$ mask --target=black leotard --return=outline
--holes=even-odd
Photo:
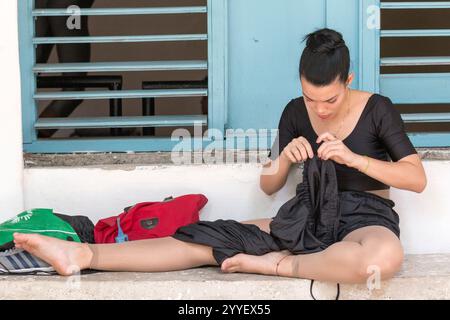
[[[364,155],[377,159],[386,161],[390,159],[395,162],[406,156],[417,153],[405,131],[404,124],[399,112],[393,105],[390,99],[378,94],[374,94],[369,99],[354,129],[343,141],[348,148],[357,154]],[[311,124],[303,97],[291,100],[284,110],[279,123],[279,131],[277,137],[270,153],[270,159],[276,159],[281,151],[294,139],[303,136],[309,141],[315,154],[320,146],[316,141],[318,137]],[[362,173],[357,170],[335,162],[335,166],[340,190],[355,190],[360,191],[389,189],[389,186]]]

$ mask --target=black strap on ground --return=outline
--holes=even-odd
[[[314,296],[312,292],[313,284],[315,280],[311,280],[310,287],[310,293],[311,297],[315,300],[317,300]],[[337,294],[335,300],[339,300],[340,292],[340,285],[341,284],[337,283]]]

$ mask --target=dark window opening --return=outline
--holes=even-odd
[[[208,112],[208,99],[206,94],[199,93],[208,89],[208,72],[207,68],[208,52],[208,44],[202,36],[208,34],[208,24],[207,13],[129,15],[81,16],[81,28],[70,29],[67,25],[68,17],[39,17],[35,18],[36,37],[53,42],[55,37],[122,37],[116,41],[84,43],[72,43],[40,44],[36,45],[36,63],[44,70],[37,74],[37,95],[44,95],[37,99],[39,120],[60,119],[87,119],[81,128],[68,128],[61,126],[59,130],[47,127],[38,130],[38,137],[50,139],[138,136],[170,137],[174,128],[185,128],[194,133],[193,125],[186,125],[184,120],[173,126],[165,125],[163,120],[151,127],[152,120],[144,127],[116,127],[108,128],[88,127],[90,118],[111,117],[181,117],[197,116],[207,118]],[[208,5],[206,0],[177,0],[151,1],[132,0],[120,1],[98,0],[36,0],[36,9],[65,9],[72,5],[82,8],[118,8],[199,7]],[[121,92],[143,91],[152,90],[163,92],[162,96],[152,97],[114,97]],[[77,91],[83,97],[88,93],[102,92],[103,97],[77,99]],[[127,41],[124,37],[153,37],[164,37],[158,41],[146,39]],[[63,99],[58,99],[58,95],[52,99],[46,99],[45,94],[52,93],[71,94]],[[58,66],[63,69],[49,71],[48,66]],[[188,94],[170,94],[188,89]],[[116,70],[100,71],[103,63],[107,68]],[[208,126],[204,123],[202,133]],[[131,65],[123,70],[126,63]],[[186,36],[190,38],[179,42]],[[197,94],[193,94],[191,90],[196,90]]]

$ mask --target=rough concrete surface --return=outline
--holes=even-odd
[[[219,268],[205,267],[176,272],[150,273],[99,273],[66,278],[57,276],[0,276],[0,299],[47,299],[51,300],[70,299],[139,299],[172,300],[183,299],[190,300],[215,299],[270,300],[295,300],[312,299],[309,292],[310,280],[246,274],[226,274],[221,272]],[[366,285],[353,285],[341,284],[340,300],[379,299],[450,299],[450,254],[437,254],[435,255],[407,255],[402,270],[392,279],[381,282],[380,288],[369,291]],[[313,288],[313,293],[317,299],[333,299],[337,291],[336,284],[315,282]]]

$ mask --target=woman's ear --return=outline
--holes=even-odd
[[[350,87],[354,80],[354,73],[350,73],[347,80],[346,85],[346,86]]]

